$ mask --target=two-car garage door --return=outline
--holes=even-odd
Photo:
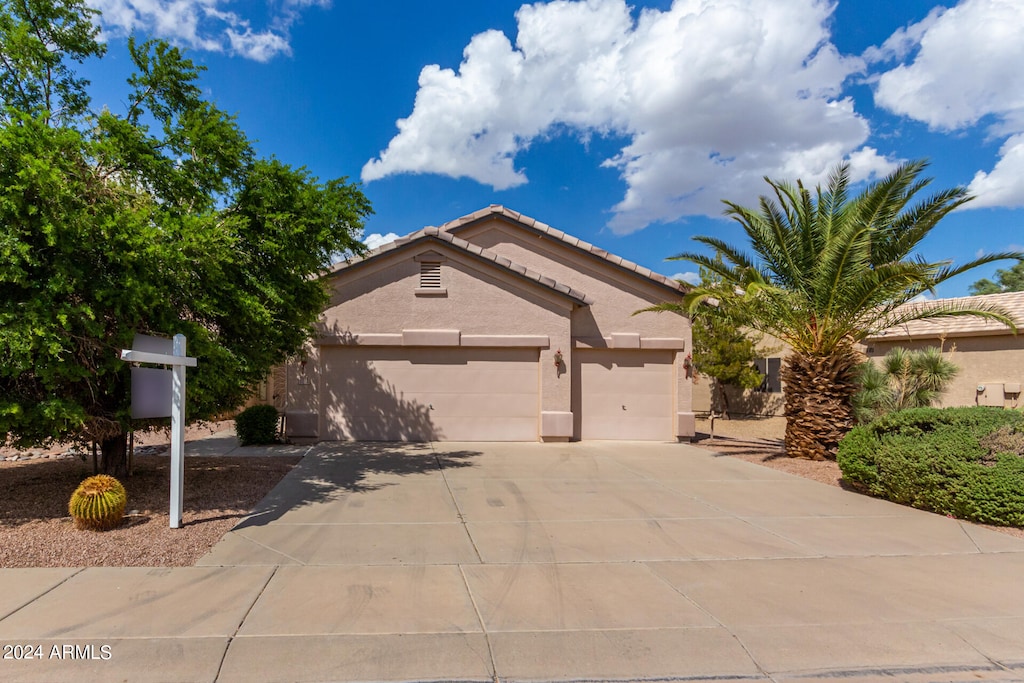
[[[332,440],[404,441],[536,441],[538,437],[540,371],[538,349],[442,347],[343,347],[322,347],[323,381],[320,399],[322,408],[321,439]],[[673,351],[639,350],[579,349],[577,353],[579,378],[572,389],[580,393],[572,405],[577,412],[576,435],[580,439],[673,440]]]
[[[538,437],[539,394],[538,349],[443,347],[436,348],[404,347],[323,347],[322,352],[323,374],[321,439],[333,440],[423,441],[432,440],[459,441],[535,441]]]

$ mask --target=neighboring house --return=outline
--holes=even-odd
[[[673,313],[631,315],[637,310],[682,295],[682,285],[499,205],[490,207],[441,226],[425,228],[335,267],[327,277],[332,293],[315,341],[304,358],[288,365],[284,386],[272,390],[284,394],[287,431],[292,437],[326,440],[434,440],[557,441],[591,439],[676,440],[694,436],[691,385],[684,362],[692,341],[689,319]]]
[[[960,368],[958,374],[940,400],[940,407],[982,405],[1005,407],[1021,407],[1021,390],[1024,385],[1024,291],[947,300],[937,300],[916,305],[939,305],[945,301],[966,301],[973,304],[981,302],[1000,306],[1012,315],[1020,331],[1016,336],[1004,325],[975,317],[957,317],[913,321],[864,340],[865,352],[869,358],[878,359],[895,347],[918,349],[934,346],[951,353],[950,360]]]

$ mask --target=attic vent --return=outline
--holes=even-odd
[[[441,289],[441,263],[437,262],[420,262],[420,274],[419,287],[422,289]]]

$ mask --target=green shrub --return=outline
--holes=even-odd
[[[249,407],[241,412],[235,419],[236,434],[241,446],[271,444],[277,442],[277,436],[279,416],[278,412],[274,406],[262,404]]]
[[[922,408],[892,413],[867,424],[855,427],[840,443],[837,460],[846,481],[870,494],[915,507],[974,521],[1001,525],[1024,526],[1024,457],[1018,447],[1024,437],[1024,415],[1016,411],[982,407],[940,409]]]
[[[852,398],[855,420],[863,425],[883,415],[912,408],[929,407],[943,394],[946,388],[959,372],[958,367],[943,356],[940,349],[934,346],[915,351],[897,347],[889,351],[878,364],[869,359],[858,367],[857,378],[860,389]]]
[[[90,477],[82,481],[71,497],[69,503],[69,513],[72,517],[76,528],[100,531],[112,529],[120,525],[123,518],[127,500],[126,492],[122,484],[112,476],[102,474]]]

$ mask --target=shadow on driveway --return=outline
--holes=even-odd
[[[252,513],[235,527],[234,531],[256,526],[263,526],[277,520],[288,510],[337,500],[351,493],[374,491],[398,482],[390,481],[388,477],[439,474],[442,469],[474,466],[472,460],[483,453],[473,450],[435,452],[429,443],[336,442],[318,444],[303,459],[254,509]]]

